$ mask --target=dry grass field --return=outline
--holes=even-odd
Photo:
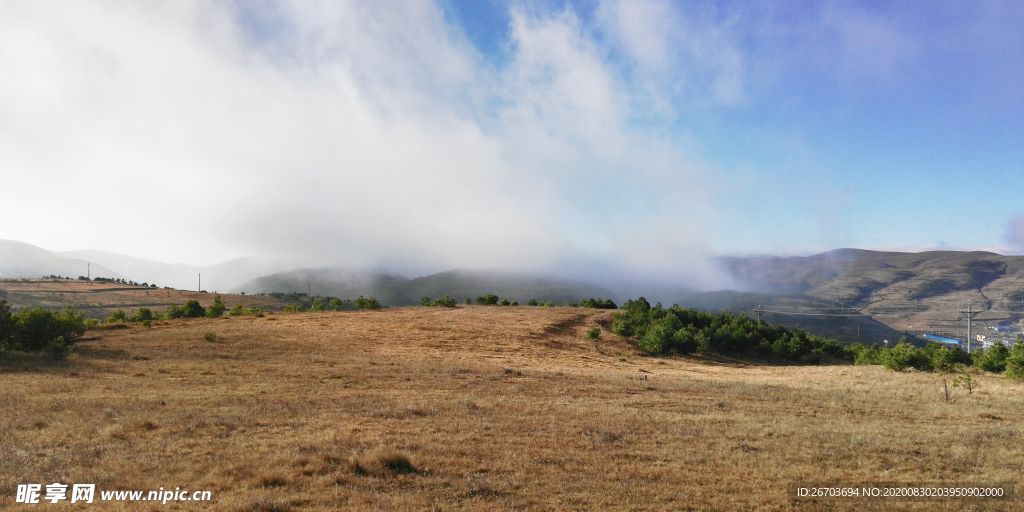
[[[180,305],[189,300],[197,300],[205,307],[211,305],[216,294],[174,289],[150,288],[112,283],[83,281],[63,279],[0,279],[0,298],[9,302],[17,309],[39,307],[54,310],[60,309],[69,304],[73,305],[88,318],[105,319],[116,309],[122,309],[128,312],[139,307],[148,307],[161,313],[168,304]],[[239,303],[246,307],[262,306],[266,309],[282,309],[284,302],[268,296],[252,295],[220,294],[229,308]]]
[[[369,510],[1022,510],[1020,499],[1007,503],[793,503],[786,496],[791,481],[1019,481],[1024,463],[1024,386],[997,376],[981,376],[972,397],[958,389],[951,403],[940,399],[938,374],[888,372],[880,367],[767,365],[747,362],[644,357],[605,329],[599,346],[585,339],[585,330],[609,323],[611,312],[565,308],[460,307],[456,308],[405,308],[368,312],[310,313],[156,322],[151,326],[91,329],[66,362],[54,363],[36,355],[0,354],[0,508],[248,511]],[[212,502],[57,504],[24,505],[13,502],[18,483],[96,483],[99,490],[175,488],[212,491]]]

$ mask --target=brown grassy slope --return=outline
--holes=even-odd
[[[214,491],[213,504],[168,503],[155,509],[281,510],[863,510],[864,503],[789,504],[785,488],[790,481],[1015,481],[1024,465],[1020,443],[1024,386],[984,375],[972,397],[959,393],[952,404],[939,400],[936,375],[887,372],[879,367],[781,367],[642,357],[606,331],[598,348],[584,338],[585,329],[609,321],[610,312],[564,308],[459,307],[455,309],[410,308],[358,313],[313,313],[160,322],[151,327],[92,330],[67,362],[52,365],[37,357],[0,354],[3,386],[0,405],[0,507],[12,506],[17,483],[94,482],[101,489],[155,489],[162,486]],[[890,504],[873,509],[963,510],[963,503]],[[99,503],[94,509],[150,510],[143,504]],[[1016,502],[975,507],[968,510],[1020,510]],[[216,342],[203,341],[205,333],[216,333]]]
[[[74,305],[89,318],[106,319],[115,309],[122,309],[128,312],[139,307],[147,307],[161,313],[168,304],[182,305],[187,300],[197,300],[205,307],[213,303],[216,294],[182,290],[149,288],[119,284],[60,279],[1,279],[0,284],[0,299],[6,300],[18,309],[24,308],[41,307],[48,309],[59,309],[69,304]],[[239,303],[247,307],[261,306],[267,309],[280,309],[285,303],[269,296],[220,294],[229,308]]]

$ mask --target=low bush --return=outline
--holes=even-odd
[[[33,352],[47,351],[54,358],[63,359],[75,342],[86,330],[84,314],[78,313],[73,306],[68,306],[58,313],[38,308],[27,309],[11,314],[10,304],[0,299],[0,349]]]
[[[1019,380],[1024,380],[1024,343],[1018,341],[1014,346],[1010,348],[1007,356],[1004,374],[1010,379]]]
[[[372,297],[364,297],[360,295],[354,302],[355,306],[360,310],[377,310],[382,309],[382,305],[380,304],[378,300]]]
[[[213,318],[221,317],[227,309],[220,296],[216,295],[213,303],[205,311],[205,316]]]
[[[909,344],[904,337],[896,346],[889,350],[884,352],[882,363],[887,369],[898,371],[902,371],[910,368],[914,368],[921,371],[930,371],[934,369],[932,362],[923,351]]]
[[[584,299],[579,302],[579,307],[598,309],[618,309],[618,306],[614,302],[609,299],[596,298],[598,299],[588,298],[589,299]]]
[[[127,319],[126,313],[122,309],[118,309],[113,311],[109,317],[105,321],[105,323],[125,323]]]
[[[169,304],[165,309],[164,318],[169,319],[175,319],[184,317],[184,309],[180,306],[173,304]]]
[[[195,299],[186,301],[186,302],[182,308],[182,316],[185,318],[201,318],[206,316],[206,309]]]
[[[447,294],[442,297],[433,301],[433,306],[456,307],[456,300],[448,295]]]
[[[1007,363],[1007,359],[1010,354],[1010,350],[1001,343],[997,343],[980,353],[975,353],[973,362],[975,366],[982,370],[997,373],[1001,373],[1005,371]]]
[[[150,308],[144,307],[140,307],[129,316],[127,320],[130,322],[142,322],[156,320],[158,319],[158,315],[155,314]]]

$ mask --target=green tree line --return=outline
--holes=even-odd
[[[73,306],[67,306],[63,311],[55,312],[39,308],[24,309],[12,314],[10,303],[0,299],[0,350],[9,350],[33,352],[45,351],[58,360],[65,358],[73,345],[87,329],[84,314],[78,313]]]
[[[677,307],[665,308],[659,303],[652,306],[644,297],[633,300],[627,300],[622,307],[622,311],[613,316],[612,331],[621,336],[632,339],[640,349],[652,354],[679,353],[716,353],[734,355],[771,355],[804,362],[817,363],[823,355],[838,357],[847,357],[842,346],[834,340],[811,335],[798,327],[791,329],[781,325],[776,326],[756,321],[743,314],[738,315],[728,312],[715,313]]]

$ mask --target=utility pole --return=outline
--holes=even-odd
[[[91,263],[87,263],[87,279],[90,279],[91,281]]]
[[[198,276],[198,287],[197,291],[201,292],[201,273],[199,273]]]
[[[965,314],[967,319],[967,351],[970,355],[972,346],[972,320],[974,316],[982,312],[983,311],[974,311],[972,308],[972,301],[969,299],[968,304],[967,312],[960,308],[959,312]]]
[[[311,283],[307,282],[307,296],[311,296]]]
[[[757,318],[758,324],[762,324],[762,311],[763,313],[762,305],[759,304],[755,310],[754,310],[756,314]]]

